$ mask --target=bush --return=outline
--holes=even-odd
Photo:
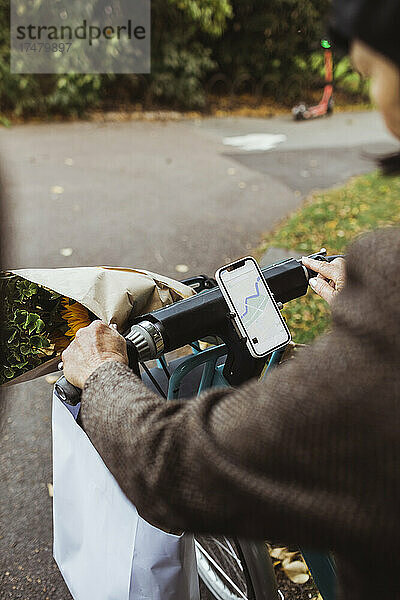
[[[102,77],[98,75],[83,74],[79,75],[42,75],[28,74],[18,75],[10,73],[9,24],[9,3],[4,0],[0,0],[0,86],[1,110],[12,112],[15,116],[44,115],[53,113],[72,114],[80,114],[85,108],[97,105],[101,99]]]
[[[206,77],[217,65],[211,58],[211,50],[210,46],[213,36],[221,36],[226,19],[232,13],[227,0],[183,0],[185,2],[157,0],[152,2],[152,58],[151,75],[147,77],[147,88],[148,100],[165,102],[173,106],[187,108],[203,106],[205,101],[203,81]]]
[[[53,113],[72,114],[82,114],[86,109],[98,107],[103,100],[110,105],[121,99],[121,89],[123,98],[126,102],[139,101],[161,101],[183,107],[198,107],[204,105],[204,93],[202,82],[209,71],[216,67],[210,56],[212,50],[198,39],[201,33],[210,37],[221,35],[226,18],[230,16],[231,10],[228,0],[156,0],[152,1],[152,72],[150,76],[81,74],[67,75],[14,75],[9,72],[9,3],[5,0],[0,0],[0,83],[1,111],[11,111],[14,115],[44,115]]]
[[[267,93],[280,101],[298,99],[300,93],[310,85],[310,79],[315,79],[318,71],[310,68],[313,50],[320,48],[319,42],[324,33],[324,25],[330,0],[271,0],[267,2],[263,0],[232,0],[233,17],[228,23],[223,36],[214,43],[212,56],[218,64],[219,70],[228,75],[232,81],[238,81],[246,75],[250,77],[251,83],[258,85],[259,91]],[[303,61],[304,67],[300,66],[299,61]]]
[[[228,79],[247,91],[270,94],[280,101],[298,99],[303,89],[307,88],[320,69],[312,64],[313,51],[319,44],[329,0],[271,0],[267,3],[263,0],[152,0],[152,70],[150,75],[107,75],[85,74],[63,75],[14,75],[9,73],[9,5],[7,0],[0,0],[0,109],[15,115],[79,114],[96,107],[118,108],[121,103],[140,103],[150,107],[156,103],[181,108],[198,108],[205,105],[207,81],[218,72],[223,72]]]

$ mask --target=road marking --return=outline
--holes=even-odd
[[[240,136],[227,137],[223,138],[223,144],[233,146],[246,151],[264,151],[274,149],[279,144],[287,140],[287,136],[283,134],[265,134],[254,133]]]

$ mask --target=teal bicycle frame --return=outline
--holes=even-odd
[[[217,364],[220,359],[227,354],[227,347],[223,344],[201,350],[199,344],[192,344],[193,354],[189,356],[178,365],[171,374],[168,384],[167,399],[178,399],[182,380],[196,368],[203,365],[203,370],[197,393],[198,395],[211,387],[228,387],[229,385],[222,374],[224,364]],[[299,548],[307,564],[315,582],[324,600],[335,600],[336,576],[333,559],[330,555]],[[279,364],[286,349],[284,349],[272,353],[261,376],[261,380],[268,376],[269,372]],[[160,367],[167,367],[167,361],[163,355],[157,361]]]

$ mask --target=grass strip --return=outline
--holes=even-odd
[[[349,180],[345,186],[312,194],[305,202],[302,207],[288,217],[272,232],[265,237],[260,248],[260,253],[264,253],[269,247],[279,247],[293,250],[304,255],[317,251],[324,246],[330,254],[344,253],[348,245],[360,234],[373,229],[393,225],[400,225],[400,176],[391,177],[382,176],[378,171]],[[328,328],[330,323],[330,312],[327,304],[310,290],[305,297],[290,302],[283,310],[294,340],[298,343],[308,343]]]

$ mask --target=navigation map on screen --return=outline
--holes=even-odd
[[[243,266],[230,271],[224,270],[221,274],[222,281],[239,317],[248,338],[257,354],[262,355],[287,342],[289,334],[264,282],[252,260],[246,260]]]

